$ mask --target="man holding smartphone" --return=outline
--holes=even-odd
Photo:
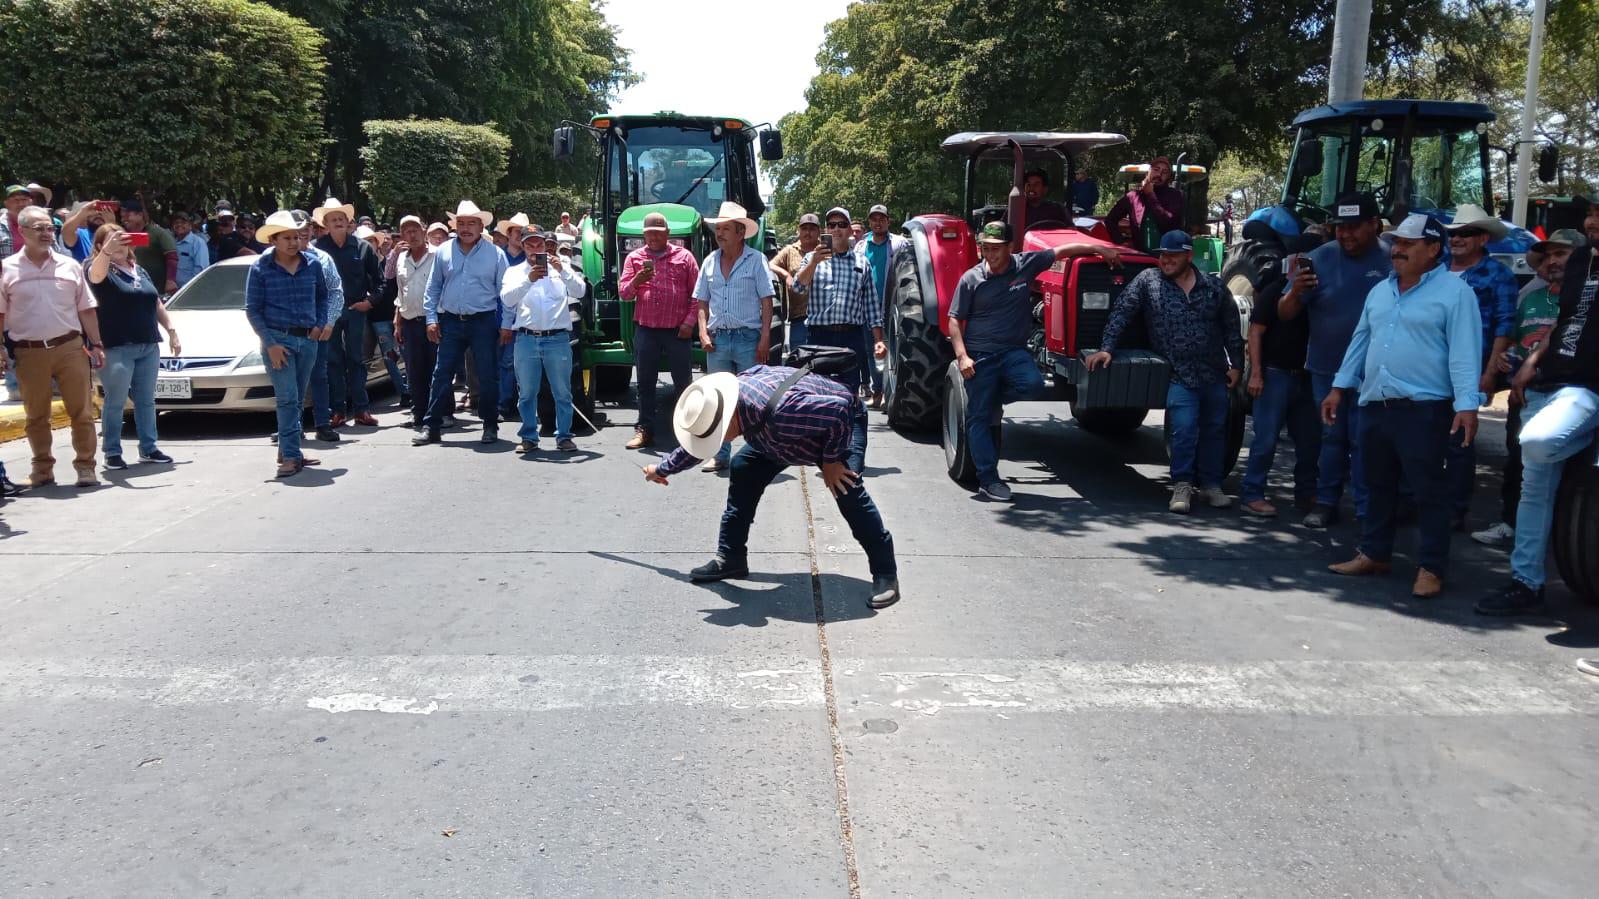
[[[644,245],[630,253],[624,261],[619,280],[621,299],[635,301],[635,348],[639,403],[635,433],[626,445],[629,450],[652,446],[657,423],[657,392],[661,360],[664,355],[673,381],[673,404],[692,381],[691,344],[699,313],[693,297],[699,266],[689,249],[670,243],[668,222],[662,213],[647,213],[642,224]]]
[[[179,261],[176,240],[171,232],[152,221],[139,199],[124,200],[120,207],[121,224],[129,234],[136,261],[151,277],[155,284],[160,285],[163,296],[175,293],[178,287],[177,276]],[[141,233],[145,233],[149,236],[143,239],[132,236]]]
[[[519,395],[518,406],[521,422],[516,453],[536,452],[540,433],[538,398],[542,380],[548,379],[555,408],[557,450],[574,453],[578,448],[572,438],[573,408],[571,326],[570,304],[582,298],[582,285],[574,286],[559,255],[544,251],[545,235],[531,227],[522,233],[524,261],[505,270],[500,297],[503,308],[500,327],[501,344],[514,346],[514,365]]]

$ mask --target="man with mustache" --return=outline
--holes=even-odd
[[[1340,414],[1344,392],[1358,388],[1360,412],[1359,440],[1368,496],[1361,545],[1353,559],[1329,567],[1334,573],[1355,577],[1390,572],[1401,479],[1414,491],[1419,509],[1419,567],[1411,595],[1428,600],[1441,594],[1448,560],[1452,498],[1444,464],[1453,434],[1468,447],[1477,433],[1482,334],[1476,295],[1466,283],[1442,266],[1444,228],[1434,217],[1413,213],[1393,233],[1392,274],[1370,290],[1341,366],[1321,407],[1324,424],[1331,426]]]

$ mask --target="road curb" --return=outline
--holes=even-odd
[[[25,437],[26,415],[24,407],[20,405],[0,407],[0,444]],[[54,399],[51,406],[51,426],[52,430],[67,426],[70,421],[62,400]]]

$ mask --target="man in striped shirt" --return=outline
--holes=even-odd
[[[822,375],[806,374],[791,385],[772,409],[771,398],[797,370],[784,367],[755,366],[740,374],[716,373],[696,381],[679,399],[673,421],[680,446],[658,464],[643,468],[645,479],[665,486],[670,476],[695,466],[704,456],[714,454],[724,442],[742,434],[746,444],[732,460],[726,509],[723,514],[716,558],[690,572],[694,583],[746,577],[748,536],[761,495],[778,474],[789,465],[817,465],[852,533],[866,553],[873,581],[868,603],[874,609],[887,607],[900,599],[893,542],[858,473],[845,464],[859,398],[839,383]]]
[[[657,389],[661,357],[666,356],[673,381],[674,397],[686,390],[692,379],[690,343],[698,320],[698,307],[692,295],[699,273],[699,264],[688,249],[669,243],[669,226],[663,213],[648,213],[643,220],[643,246],[626,256],[619,279],[619,292],[622,300],[635,300],[635,351],[638,383],[639,413],[634,436],[626,445],[629,450],[652,446],[656,423]]]

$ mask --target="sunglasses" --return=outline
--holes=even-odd
[[[1450,240],[1459,239],[1468,239],[1486,235],[1485,231],[1474,229],[1463,229],[1451,233]]]
[[[847,222],[836,220],[827,222],[827,227],[831,229],[848,229],[852,226]]]

